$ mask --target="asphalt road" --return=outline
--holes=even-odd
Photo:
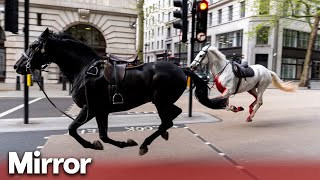
[[[0,160],[2,160],[6,157],[8,152],[11,151],[18,152],[19,154],[23,153],[27,151],[32,151],[36,150],[39,145],[43,144],[47,140],[43,138],[45,137],[57,134],[65,134],[66,130],[50,130],[46,131],[37,131],[15,132],[0,132],[0,140],[1,144],[0,149]],[[24,117],[24,108],[20,106],[24,103],[24,99],[20,97],[16,98],[11,97],[9,98],[0,98],[0,125],[2,120],[15,119]],[[55,117],[60,117],[63,115],[57,110],[49,103],[47,99],[43,98],[29,105],[29,117],[32,118]],[[65,112],[71,106],[73,102],[71,98],[52,98],[52,100],[61,110]],[[29,98],[29,102],[37,99],[35,98]]]
[[[43,98],[29,105],[29,116],[30,118],[37,117],[58,117],[63,115],[51,105],[47,99]],[[0,113],[2,113],[13,108],[25,103],[23,98],[1,98],[0,101]],[[70,106],[71,106],[73,102],[71,98],[52,98],[52,100],[56,105],[58,107],[63,111],[67,111]],[[2,117],[0,118],[3,119],[7,119],[20,118],[24,117],[24,108],[15,111],[9,114]],[[30,97],[29,102],[35,99],[36,98],[31,98]]]

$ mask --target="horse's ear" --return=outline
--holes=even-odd
[[[41,38],[46,39],[49,37],[50,32],[48,28],[46,28],[46,29],[40,36]]]

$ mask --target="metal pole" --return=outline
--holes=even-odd
[[[190,39],[191,45],[191,49],[190,60],[191,62],[194,58],[194,46],[195,38],[194,40],[195,23],[196,6],[196,0],[194,0],[192,7],[192,24],[191,29],[192,27],[191,34],[191,41]],[[193,96],[192,87],[192,80],[190,76],[189,99],[189,108],[188,117],[192,117],[192,94]]]
[[[28,124],[30,122],[28,121],[29,115],[29,103],[28,105],[29,97],[29,87],[27,85],[27,75],[24,75],[24,124]],[[29,42],[29,0],[25,0],[25,14],[24,12],[25,20],[25,25],[24,29],[25,37],[25,50],[29,49],[28,48]]]

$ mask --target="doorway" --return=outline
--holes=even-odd
[[[259,64],[264,66],[264,67],[268,68],[268,54],[256,54],[255,60],[255,64]]]

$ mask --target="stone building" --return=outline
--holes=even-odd
[[[283,18],[274,26],[269,26],[265,18],[269,16],[269,12],[260,12],[253,4],[253,0],[208,0],[209,5],[208,16],[207,42],[201,44],[195,43],[195,53],[197,53],[202,47],[208,43],[217,47],[230,59],[244,57],[241,61],[247,61],[250,65],[255,64],[261,64],[274,71],[283,79],[288,80],[299,80],[301,75],[308,40],[311,30],[307,22],[300,19],[288,18]],[[145,46],[147,60],[153,61],[157,60],[157,55],[158,51],[171,51],[173,55],[178,56],[179,49],[180,31],[173,28],[172,23],[177,20],[173,16],[173,11],[177,9],[173,5],[172,0],[148,0],[145,6],[146,12],[151,11],[146,18],[145,34],[146,48]],[[312,67],[310,71],[311,84],[315,86],[320,86],[320,35],[318,35],[315,46],[312,59]],[[182,44],[181,49],[181,60],[183,65],[188,65],[190,62],[190,47]],[[259,25],[263,25],[258,34],[252,34],[254,28]],[[191,15],[189,15],[189,33],[191,30]],[[263,34],[265,38],[259,38]]]
[[[135,24],[137,16],[136,5],[136,0],[47,0],[30,0],[30,22],[29,31],[30,36],[29,41],[33,42],[47,27],[54,32],[65,32],[69,33],[80,40],[94,48],[101,56],[107,52],[116,54],[120,56],[129,56],[136,53],[136,33]],[[19,0],[19,34],[13,34],[4,30],[4,0],[0,0],[0,9],[2,9],[0,17],[0,81],[7,83],[15,83],[17,75],[13,69],[13,65],[24,50],[24,35],[23,31],[24,25],[24,0]],[[57,83],[61,78],[60,69],[55,65],[48,67],[48,73],[43,72],[44,82]]]

